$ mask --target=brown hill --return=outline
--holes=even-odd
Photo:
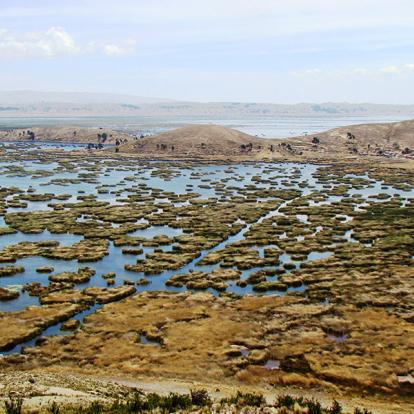
[[[292,146],[297,148],[305,153],[312,152],[321,155],[349,154],[360,155],[382,155],[391,157],[406,156],[410,157],[414,155],[414,120],[392,123],[362,124],[342,127],[305,137],[292,138],[287,140]]]
[[[366,124],[354,125],[346,127],[337,128],[320,134],[323,139],[332,140],[338,143],[338,139],[344,141],[348,141],[348,132],[354,135],[356,140],[360,141],[362,143],[383,146],[392,145],[396,143],[403,147],[414,147],[414,120],[410,120],[393,123],[371,124]]]
[[[105,144],[115,144],[117,139],[123,141],[131,140],[134,139],[130,135],[104,128],[88,128],[65,126],[63,127],[40,127],[21,129],[12,129],[0,131],[0,141],[30,141],[30,132],[34,132],[34,141],[56,142],[69,143],[81,143],[86,144],[91,143],[96,144],[99,142],[98,135],[102,136],[106,134]]]
[[[217,125],[192,125],[162,133],[158,135],[137,140],[120,146],[119,152],[150,154],[160,156],[187,157],[200,156],[228,156],[256,154],[265,150],[269,144],[268,140],[257,138],[236,130]]]
[[[266,139],[254,137],[239,131],[217,125],[191,125],[154,136],[138,139],[131,135],[113,130],[99,128],[61,127],[19,129],[0,131],[0,141],[30,141],[29,129],[35,134],[35,141],[90,143],[98,144],[98,135],[106,134],[107,138],[104,143],[114,145],[117,141],[121,143],[117,148],[120,154],[126,155],[164,159],[196,158],[205,159],[224,159],[233,158],[237,160],[245,159],[318,160],[340,160],[374,156],[414,159],[414,120],[394,123],[368,124],[345,126],[305,137],[282,139]],[[112,147],[98,152],[105,156],[115,152],[116,148]]]
[[[119,147],[119,152],[159,158],[206,158],[269,159],[319,159],[340,160],[368,156],[401,157],[410,158],[414,156],[414,120],[394,123],[356,125],[337,128],[310,136],[285,139],[263,139],[251,136],[239,131],[216,125],[193,125],[167,132],[154,136],[131,141]],[[115,151],[113,148],[106,151]]]

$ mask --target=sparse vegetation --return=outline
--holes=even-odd
[[[239,411],[249,408],[257,411],[251,412],[261,413],[273,408],[284,409],[281,413],[290,414],[301,412],[308,414],[351,414],[343,411],[341,406],[337,401],[333,401],[330,407],[323,407],[320,402],[313,398],[298,397],[287,394],[278,396],[274,403],[268,403],[262,394],[237,391],[235,395],[214,402],[206,389],[199,389],[191,390],[189,394],[170,393],[166,395],[151,393],[146,394],[137,390],[127,396],[120,397],[112,404],[101,402],[97,400],[82,406],[73,406],[67,403],[58,404],[55,400],[45,410],[50,414],[141,414],[158,412],[163,413],[208,413],[213,412],[218,414]],[[22,399],[14,397],[6,401],[6,414],[22,414]],[[374,414],[365,408],[355,408],[353,414]]]
[[[101,414],[105,412],[105,408],[104,405],[96,401],[94,401],[87,407],[82,411],[84,412],[81,411],[82,414]]]
[[[205,406],[211,405],[212,401],[209,395],[207,390],[203,389],[199,389],[195,390],[190,390],[191,400],[192,400],[192,404],[200,407]]]
[[[354,414],[373,414],[373,413],[365,408],[361,409],[357,407],[356,409],[355,407]]]
[[[227,398],[222,399],[220,402],[223,405],[234,405],[238,407],[242,407],[246,406],[253,407],[259,407],[265,404],[266,400],[262,394],[249,393],[238,391],[234,396]]]
[[[311,399],[300,397],[294,397],[287,394],[280,396],[276,399],[275,406],[279,408],[284,407],[288,409],[294,409],[294,407],[300,407],[306,409],[306,413],[311,414],[342,414],[342,407],[335,399],[332,403],[331,407],[327,408],[323,408],[320,402],[315,399]],[[355,411],[355,414],[365,413],[365,411],[361,411],[358,407]]]
[[[137,392],[127,401],[118,401],[111,406],[110,412],[115,413],[142,413],[151,412],[157,409],[161,410],[161,412],[170,413],[190,408],[194,404],[190,395],[186,394],[171,393],[166,396],[162,396],[156,393],[144,394]],[[199,404],[200,406],[205,404]]]
[[[22,414],[23,398],[19,397],[9,396],[7,400],[6,400],[4,404],[5,406],[5,414]]]
[[[56,401],[53,401],[51,405],[47,408],[47,412],[50,414],[60,414],[61,412],[61,410],[59,406]]]

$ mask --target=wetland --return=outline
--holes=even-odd
[[[188,161],[149,160],[71,153],[9,142],[1,147],[0,174],[0,360],[1,370],[42,370],[72,373],[201,381],[206,378],[219,383],[265,384],[270,387],[289,386],[378,393],[406,398],[414,393],[414,176],[409,169],[385,166],[378,162],[353,163],[263,162]]]

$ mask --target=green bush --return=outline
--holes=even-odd
[[[192,400],[192,404],[198,406],[204,406],[211,405],[212,402],[207,390],[203,389],[198,389],[200,390],[190,390],[191,400]]]
[[[293,397],[289,395],[280,395],[282,396],[278,396],[277,399],[276,404],[275,402],[276,407],[280,408],[284,407],[288,408],[292,408],[294,405],[296,401],[297,400]]]
[[[137,413],[141,412],[144,408],[145,402],[143,398],[143,394],[140,392],[136,392],[133,396],[126,404],[123,411],[127,412],[128,413]],[[122,412],[122,410],[118,410],[116,411]]]
[[[151,393],[146,396],[140,392],[136,392],[127,402],[117,402],[113,404],[110,410],[111,413],[144,413],[159,409],[163,412],[171,413],[176,411],[190,408],[193,405],[191,396],[185,394],[171,393],[166,396],[161,396],[155,393]]]
[[[192,406],[192,401],[189,395],[175,393],[171,393],[167,396],[161,398],[161,403],[159,407],[171,413],[180,409],[184,409],[188,408]]]
[[[104,411],[104,407],[99,402],[95,401],[91,403],[91,405],[83,412],[86,414],[102,414]]]
[[[8,401],[5,401],[5,413],[8,414],[21,414],[22,412],[23,399],[20,397],[15,397],[9,396],[9,397]]]
[[[304,406],[308,408],[308,414],[322,414],[322,407],[319,401],[312,399],[306,399],[304,402]]]
[[[305,399],[302,397],[293,397],[289,395],[281,395],[276,399],[275,405],[278,409],[284,407],[290,409],[294,407],[295,403],[299,404],[302,407],[308,409],[308,414],[342,414],[342,408],[337,401],[333,401],[331,407],[327,409],[322,407],[321,403],[314,399]],[[355,414],[373,414],[368,412],[362,411],[355,411]]]
[[[335,400],[334,400],[332,404],[332,405],[328,411],[329,414],[341,414],[342,412],[342,408],[340,404]]]
[[[227,404],[232,405],[232,404],[236,405],[240,407],[247,406],[251,406],[258,407],[265,404],[266,400],[262,394],[244,393],[238,391],[236,395],[231,397],[227,399],[222,399],[220,404]]]
[[[190,390],[190,394],[171,393],[166,396],[162,396],[155,393],[145,394],[139,391],[137,391],[125,401],[117,401],[109,407],[103,405],[96,401],[92,402],[89,406],[83,408],[77,409],[76,414],[100,414],[104,413],[119,414],[138,414],[149,413],[155,411],[162,413],[173,413],[182,410],[187,410],[194,406],[201,407],[212,405],[212,400],[207,390],[203,389],[198,390]],[[320,402],[314,399],[305,399],[302,397],[294,397],[287,394],[277,397],[274,406],[277,408],[286,408],[291,409],[297,404],[303,408],[307,409],[307,414],[343,414],[341,405],[335,400],[329,408],[322,408]],[[224,398],[219,402],[223,405],[234,405],[238,407],[259,407],[267,404],[263,394],[245,393],[238,391],[236,394],[228,398]],[[5,414],[22,414],[23,399],[19,397],[14,397],[10,396],[5,403]],[[55,401],[46,409],[49,414],[61,414],[61,409]],[[364,408],[355,408],[354,414],[373,414],[372,412]]]
[[[364,408],[365,409],[355,408],[354,413],[355,414],[372,414],[372,412]]]
[[[56,402],[54,400],[51,405],[47,408],[48,413],[53,414],[60,414],[60,409]]]

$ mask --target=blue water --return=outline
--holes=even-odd
[[[174,195],[183,195],[196,192],[198,198],[222,198],[221,190],[231,190],[232,195],[242,196],[242,192],[248,189],[298,189],[302,196],[323,192],[329,187],[334,189],[338,184],[319,182],[315,174],[318,167],[311,164],[285,163],[247,163],[235,165],[204,165],[185,167],[178,163],[168,164],[157,162],[127,162],[121,166],[108,160],[96,164],[92,161],[69,162],[67,166],[59,162],[37,161],[35,156],[29,160],[24,158],[0,163],[0,187],[9,189],[15,187],[24,192],[30,190],[40,194],[50,193],[54,195],[70,194],[70,200],[33,201],[27,202],[27,207],[7,207],[6,214],[28,211],[51,211],[53,204],[75,203],[80,201],[79,196],[91,196],[96,200],[105,202],[109,205],[123,205],[131,194],[151,195],[155,197],[156,214],[161,214],[166,204],[187,205],[187,201],[173,201]],[[49,284],[48,274],[37,274],[36,268],[44,266],[54,266],[54,274],[66,271],[76,272],[78,268],[88,266],[97,272],[88,283],[77,285],[78,290],[90,286],[107,287],[107,281],[101,277],[106,272],[116,272],[115,286],[122,285],[125,280],[136,282],[142,278],[149,280],[151,284],[136,286],[138,291],[153,290],[183,291],[187,288],[166,287],[165,282],[172,276],[198,270],[209,272],[220,267],[220,264],[201,266],[197,263],[210,252],[223,249],[229,244],[243,240],[252,224],[256,225],[273,216],[283,214],[278,208],[261,217],[256,223],[246,223],[241,230],[211,249],[203,251],[200,256],[177,271],[165,271],[157,275],[146,275],[125,270],[125,264],[135,264],[137,259],[144,259],[145,255],[154,251],[153,247],[143,247],[143,253],[139,255],[122,254],[122,249],[127,246],[117,247],[109,242],[109,254],[97,262],[79,263],[75,260],[52,260],[37,256],[18,259],[14,265],[25,267],[25,272],[9,277],[0,278],[0,286],[19,290],[21,294],[18,299],[0,303],[0,312],[19,311],[30,305],[39,305],[39,299],[21,291],[24,285],[35,282],[45,285]],[[399,196],[403,202],[414,197],[414,190],[399,190],[390,186],[384,189],[384,183],[362,176],[368,180],[360,189],[348,187],[345,197],[360,194],[359,208],[363,208],[366,200],[383,202],[375,197],[382,193]],[[0,236],[0,249],[25,241],[56,240],[63,246],[70,246],[82,240],[82,236],[70,234],[52,234],[46,230],[38,234],[24,234],[20,232],[13,234]],[[272,269],[280,269],[288,263],[294,266],[285,273],[300,268],[301,264],[309,261],[326,259],[333,254],[328,247],[321,251],[309,252],[304,260],[293,260],[290,254],[283,252],[279,255],[280,263]],[[141,237],[150,240],[154,237],[164,235],[172,240],[183,233],[182,229],[161,224],[132,232],[129,236]],[[255,293],[250,284],[242,288],[232,281],[227,291],[242,295]],[[309,205],[320,205],[339,202],[343,197],[324,194],[322,202],[310,201]],[[47,328],[43,335],[63,334],[58,326]],[[252,273],[263,268],[258,267],[242,271],[241,280],[245,279]],[[25,176],[20,177],[10,170],[10,166],[24,168]],[[359,242],[352,237],[352,230],[338,236],[350,242]],[[308,225],[308,216],[299,214],[296,218],[304,226]],[[306,285],[288,288],[288,292],[305,291]],[[162,168],[170,173],[167,178],[156,176]],[[256,245],[259,257],[263,257],[265,247]],[[173,242],[160,248],[165,251],[171,251]],[[45,171],[49,176],[39,177],[35,170]],[[287,292],[266,292],[261,294],[283,295]],[[91,182],[86,182],[84,174],[92,173]],[[6,226],[4,218],[0,215],[0,227]],[[88,312],[94,312],[95,308],[76,316],[81,318]],[[279,208],[288,208],[290,202],[285,202]],[[66,185],[58,180],[74,180]],[[276,281],[278,276],[268,277],[269,281]],[[78,221],[87,220],[88,216],[78,217]],[[142,219],[137,223],[148,224],[148,220]],[[323,227],[319,226],[314,233],[322,231]],[[24,345],[34,345],[34,339]],[[15,195],[7,197],[6,201],[12,199]],[[304,236],[298,236],[297,240],[302,240]],[[24,152],[24,145],[18,150]],[[112,227],[120,226],[113,222]],[[282,233],[281,240],[287,235]],[[211,188],[199,188],[206,185]],[[349,221],[353,217],[344,217]],[[216,296],[216,291],[209,289]],[[20,346],[13,351],[20,351]]]

